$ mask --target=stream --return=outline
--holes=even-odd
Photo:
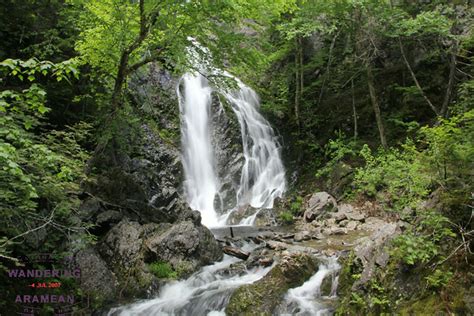
[[[219,180],[216,170],[216,160],[212,146],[210,116],[213,89],[201,74],[185,74],[180,81],[181,87],[177,87],[181,117],[181,129],[182,161],[185,175],[184,190],[189,206],[201,213],[202,224],[210,228],[225,228],[230,214],[243,206],[250,206],[255,209],[254,213],[242,219],[240,225],[252,226],[259,210],[272,208],[274,200],[282,196],[286,189],[285,172],[281,158],[281,148],[270,125],[259,112],[259,100],[256,93],[237,79],[238,88],[234,91],[219,91],[231,105],[240,125],[244,160],[234,208],[219,213],[215,206],[215,202],[219,197]],[[132,304],[115,308],[109,311],[109,316],[158,315],[225,315],[225,309],[233,292],[240,286],[253,283],[265,276],[275,264],[268,267],[259,266],[235,273],[228,267],[242,260],[225,255],[223,260],[202,268],[188,278],[180,281],[171,281],[162,287],[155,298],[138,301]],[[276,310],[279,315],[330,315],[336,292],[338,265],[336,257],[321,257],[319,270],[301,286],[289,290]],[[331,277],[332,293],[328,296],[321,295],[321,287],[325,277]],[[250,252],[259,246],[251,242],[244,242],[241,251]]]

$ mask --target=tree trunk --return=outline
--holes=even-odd
[[[302,38],[299,38],[299,63],[300,71],[299,69],[300,81],[300,96],[299,94],[300,100],[300,104],[303,97],[304,81],[304,71],[303,66],[304,68],[303,61],[303,51]],[[302,123],[300,117],[298,122],[299,126],[299,131],[298,131],[300,134],[302,127]],[[300,112],[300,110],[298,107],[298,112]],[[300,113],[298,113],[298,116],[300,116]]]
[[[357,114],[356,109],[355,99],[354,84],[353,79],[351,79],[351,84],[352,102],[353,115],[354,129],[354,140],[356,140],[358,136]]]
[[[427,96],[423,90],[407,58],[404,51],[403,45],[400,38],[398,40],[401,54],[405,64],[407,67],[414,82],[420,93],[425,100],[436,115],[437,116],[441,115],[440,114],[436,107],[435,107],[431,101]]]
[[[367,73],[367,79],[369,91],[370,96],[375,115],[378,129],[382,146],[385,148],[388,148],[384,130],[383,122],[382,121],[380,108],[377,97],[374,85],[374,80],[372,71],[372,67],[369,62],[366,69]]]
[[[299,60],[299,53],[298,40],[299,39],[295,38],[295,89],[295,96],[294,105],[295,117],[298,129],[298,133],[300,130],[300,89]]]

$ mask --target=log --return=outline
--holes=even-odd
[[[223,247],[223,252],[228,255],[236,257],[243,260],[247,260],[250,254],[241,250],[241,249],[236,248],[234,247],[227,246]]]

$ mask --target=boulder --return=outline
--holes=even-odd
[[[317,192],[312,195],[307,204],[304,214],[304,218],[307,222],[311,222],[317,219],[324,217],[327,213],[332,212],[337,209],[337,203],[334,197],[333,197],[326,192]]]
[[[145,254],[147,262],[160,261],[164,261],[168,262],[176,269],[182,262],[186,261],[191,264],[192,270],[196,270],[199,266],[210,264],[221,259],[223,255],[221,247],[214,238],[211,232],[205,227],[190,220],[186,220],[178,223],[164,230],[159,229],[147,235],[144,241]]]
[[[105,237],[98,245],[99,252],[107,262],[114,262],[115,265],[125,268],[129,268],[133,266],[137,260],[141,260],[140,252],[142,245],[142,237],[143,227],[138,223],[129,221],[125,219],[116,225],[107,233]]]
[[[99,255],[94,248],[89,248],[78,251],[74,256],[75,266],[81,270],[80,283],[80,287],[85,294],[95,297],[100,296],[102,300],[111,301],[116,298],[118,287],[118,282],[115,276],[107,266],[106,262]]]

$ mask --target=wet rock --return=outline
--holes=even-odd
[[[223,252],[228,255],[236,257],[243,260],[247,260],[250,255],[248,252],[245,252],[240,249],[234,247],[226,246],[224,247],[223,248]]]
[[[282,259],[270,272],[261,279],[252,284],[242,286],[233,293],[225,310],[226,314],[230,316],[237,315],[272,315],[272,314],[289,288],[293,288],[301,285],[314,274],[318,267],[318,260],[307,254],[298,253],[296,254],[287,254]]]
[[[270,249],[279,251],[284,250],[288,248],[288,245],[285,243],[277,241],[269,240],[268,242],[267,240],[266,246]]]
[[[317,219],[325,216],[329,213],[337,209],[337,203],[334,197],[333,197],[326,192],[317,192],[312,195],[307,204],[306,209],[304,213],[304,218],[307,222],[311,222]]]
[[[259,265],[264,266],[262,267],[267,267],[272,265],[274,261],[273,258],[263,258],[259,260]]]

